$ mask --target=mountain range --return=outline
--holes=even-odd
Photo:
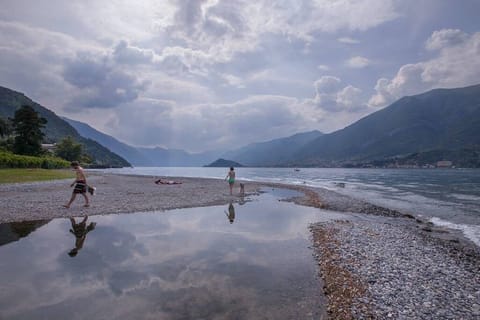
[[[386,163],[392,159],[404,159],[408,162],[443,160],[439,158],[452,157],[457,162],[467,166],[480,166],[480,84],[470,87],[451,89],[436,89],[419,95],[403,97],[389,106],[371,114],[340,130],[328,134],[324,134],[316,130],[264,142],[254,143],[227,152],[213,151],[195,154],[176,149],[135,147],[121,142],[116,139],[93,128],[87,124],[66,118],[60,119],[52,112],[34,103],[35,109],[50,122],[46,130],[47,138],[54,141],[66,135],[79,136],[87,142],[111,151],[136,166],[204,166],[220,158],[237,162],[245,166],[293,166],[298,167],[319,166],[326,167],[347,166],[372,163]],[[0,115],[12,116],[14,108],[25,102],[33,102],[22,94],[0,87]],[[468,157],[468,161],[461,161],[463,157]]]
[[[324,134],[316,130],[311,132],[299,133],[291,136],[258,143],[253,143],[235,150],[227,152],[222,155],[223,158],[233,160],[247,166],[275,166],[283,164],[296,158],[297,154],[307,145]]]
[[[392,159],[404,159],[409,163],[413,161],[424,162],[451,158],[461,165],[474,166],[480,165],[478,157],[480,153],[480,84],[470,87],[451,89],[436,89],[419,95],[403,97],[389,106],[371,114],[340,130],[327,134],[314,130],[264,142],[253,143],[237,149],[221,153],[217,151],[196,155],[180,150],[172,150],[160,148],[139,148],[129,147],[129,154],[107,141],[112,137],[101,139],[89,128],[90,132],[83,131],[80,125],[68,120],[82,135],[95,139],[126,158],[136,165],[175,166],[203,166],[219,158],[234,161],[246,166],[293,166],[297,167],[320,166],[326,167],[347,166],[372,163],[381,163],[385,165]],[[468,161],[461,161],[462,157],[468,157]]]
[[[183,150],[171,149],[156,147],[152,148],[136,147],[123,143],[112,137],[99,131],[84,123],[66,118],[62,118],[71,125],[83,136],[97,141],[111,150],[125,158],[135,166],[203,166],[211,163],[218,158],[233,159],[242,165],[251,166],[274,166],[291,157],[307,143],[322,135],[320,131],[314,131],[296,134],[292,136],[272,140],[267,142],[253,143],[235,150],[225,152],[217,151],[211,151],[200,153],[190,153]]]
[[[211,162],[218,158],[221,153],[220,151],[209,151],[201,153],[190,153],[183,150],[154,147],[149,148],[145,147],[135,147],[119,141],[111,136],[101,132],[84,123],[67,118],[63,118],[83,136],[87,138],[95,140],[126,159],[135,166],[201,166]]]
[[[341,130],[319,137],[307,144],[292,158],[283,163],[307,166],[331,166],[335,163],[356,162],[363,162],[391,157],[406,156],[411,153],[428,152],[435,150],[456,150],[463,149],[480,150],[480,84],[470,87],[451,89],[436,89],[419,95],[404,97],[387,107],[365,117]]]

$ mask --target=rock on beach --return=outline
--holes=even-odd
[[[353,219],[345,221],[333,221],[311,225],[321,276],[325,283],[326,293],[329,306],[328,310],[332,319],[479,319],[480,287],[480,261],[477,248],[470,246],[459,246],[458,242],[446,240],[427,234],[413,221],[409,223],[394,221],[401,218],[373,218],[364,219]]]

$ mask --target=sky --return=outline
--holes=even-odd
[[[421,93],[431,89],[461,87],[480,83],[480,0],[162,0],[105,0],[0,0],[0,85],[21,92],[59,115],[84,122],[131,145],[173,148],[195,152],[232,149],[254,142],[259,142],[312,130],[328,133],[345,127],[365,116],[381,109],[403,96]]]

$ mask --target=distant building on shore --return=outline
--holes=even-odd
[[[54,153],[56,146],[56,144],[54,143],[52,144],[41,144],[42,149],[51,153]]]
[[[436,167],[439,168],[448,168],[452,167],[453,164],[452,161],[444,160],[440,161],[439,160],[436,164]]]

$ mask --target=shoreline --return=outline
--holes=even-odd
[[[79,194],[69,210],[61,205],[69,201],[73,188],[69,187],[73,179],[0,184],[0,192],[2,196],[0,203],[3,209],[0,215],[0,223],[74,217],[81,215],[97,215],[159,211],[183,208],[211,206],[245,201],[246,197],[259,194],[261,188],[283,188],[297,191],[304,194],[287,200],[297,204],[314,207],[331,211],[350,212],[368,212],[372,214],[390,216],[403,216],[399,212],[381,207],[359,200],[347,197],[325,189],[299,185],[292,185],[279,183],[247,181],[237,180],[233,195],[229,194],[228,184],[223,179],[188,177],[167,177],[172,180],[182,183],[173,185],[158,185],[154,183],[157,176],[90,173],[88,179],[89,185],[96,187],[95,197],[88,194],[91,206],[87,208],[83,207],[84,199]],[[245,192],[244,196],[239,195],[239,183],[245,183]]]
[[[324,189],[304,186],[245,181],[245,197],[259,194],[262,188],[284,188],[299,191],[304,195],[285,200],[294,203],[318,208],[326,212],[339,213],[340,219],[327,218],[310,226],[314,253],[327,300],[327,309],[332,319],[391,319],[429,318],[434,312],[437,318],[466,318],[480,316],[480,290],[474,288],[480,284],[480,249],[458,231],[435,226],[414,216],[378,206]],[[154,211],[228,204],[247,200],[238,195],[238,186],[230,196],[226,181],[218,179],[171,177],[167,179],[183,182],[177,185],[155,185],[153,176],[141,176],[110,174],[90,174],[88,182],[97,188],[97,194],[91,198],[91,208],[82,208],[83,200],[80,196],[69,209],[61,207],[70,197],[72,190],[69,186],[73,179],[0,185],[2,212],[0,216],[0,223],[19,221],[47,220],[85,215],[98,215]]]
[[[83,208],[84,200],[79,194],[69,210],[62,207],[70,198],[73,189],[69,186],[73,179],[56,180],[37,182],[6,184],[0,185],[2,211],[0,215],[0,223],[74,217],[84,215],[98,215],[155,211],[162,211],[181,208],[198,207],[227,204],[231,201],[238,202],[242,200],[238,195],[229,195],[228,185],[222,180],[179,177],[169,177],[168,180],[173,180],[183,183],[176,185],[158,185],[153,182],[157,179],[152,176],[142,176],[110,174],[90,174],[88,178],[89,185],[96,187],[95,197],[88,195],[91,207]],[[261,184],[248,182],[244,191],[246,196],[258,193]]]

